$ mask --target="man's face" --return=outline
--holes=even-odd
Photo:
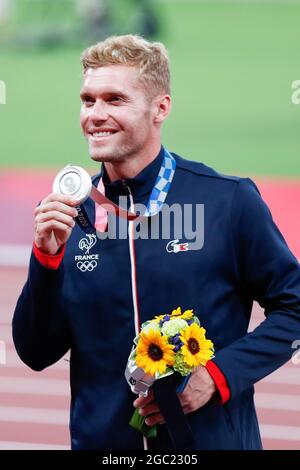
[[[92,159],[97,161],[118,162],[141,155],[153,138],[154,127],[153,118],[153,110],[149,101],[147,101],[145,93],[138,81],[138,70],[134,67],[114,65],[92,69],[88,69],[84,76],[84,80],[80,95],[82,102],[80,121],[83,132],[89,143],[89,152]]]

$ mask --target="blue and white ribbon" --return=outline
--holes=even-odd
[[[96,219],[99,218],[99,214],[101,210],[100,218],[107,220],[107,210],[112,212],[121,217],[131,220],[146,217],[150,217],[156,215],[160,210],[165,201],[175,173],[176,165],[176,160],[165,148],[163,161],[154,186],[151,192],[149,200],[144,214],[139,215],[125,210],[115,204],[107,198],[104,193],[104,186],[101,178],[98,185],[98,189],[93,185],[90,196],[98,205],[96,209],[97,215]],[[76,220],[81,229],[86,233],[96,233],[96,229],[89,219],[86,211],[83,205],[77,207],[78,213]]]
[[[161,167],[155,184],[152,190],[147,206],[147,208],[143,216],[148,217],[157,214],[160,210],[166,198],[172,182],[175,173],[176,165],[176,161],[174,157],[165,149],[163,162]]]

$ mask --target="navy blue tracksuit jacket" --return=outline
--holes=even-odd
[[[174,252],[166,249],[168,242],[176,239],[172,228],[169,239],[136,239],[135,244],[137,290],[141,322],[180,306],[184,309],[194,309],[216,348],[214,361],[226,378],[231,394],[230,400],[221,406],[214,400],[187,416],[196,441],[196,449],[260,449],[261,443],[253,400],[254,384],[289,360],[292,354],[291,343],[300,337],[300,270],[298,262],[288,248],[257,188],[250,179],[222,175],[203,164],[185,160],[174,154],[177,162],[176,172],[166,200],[166,204],[204,204],[204,243],[201,249]],[[28,278],[17,304],[13,321],[13,336],[19,356],[32,369],[41,370],[59,360],[70,348],[71,400],[70,429],[73,449],[143,449],[143,436],[128,425],[134,409],[132,404],[135,398],[125,381],[124,372],[134,336],[133,306],[130,259],[128,239],[104,239],[88,245],[88,238],[76,224],[67,245],[63,261],[57,270],[46,269],[32,254]],[[108,183],[104,178],[106,195],[115,202],[130,189],[135,203],[147,203],[161,165],[163,154],[162,150],[157,158],[133,179]],[[253,300],[257,300],[264,309],[266,318],[253,332],[247,333]],[[171,449],[167,428],[163,425],[159,427],[157,438],[148,442],[151,449]],[[90,255],[94,255],[94,265],[80,264],[80,255],[84,255],[84,247]],[[89,199],[84,205],[92,220],[95,216],[94,203]],[[156,223],[161,213],[151,218],[149,224]],[[183,236],[177,243],[190,242]],[[94,185],[98,184],[99,176],[94,178]]]

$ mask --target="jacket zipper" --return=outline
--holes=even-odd
[[[132,294],[134,313],[134,317],[135,335],[138,336],[140,329],[140,319],[139,310],[137,289],[136,268],[136,262],[134,240],[134,221],[129,221],[128,227],[129,243],[130,260],[131,268],[131,276]],[[123,184],[124,188],[126,187],[128,191],[130,204],[130,209],[129,207],[130,212],[134,212],[134,202],[131,190],[126,184]],[[148,439],[143,435],[143,442],[144,450],[148,450]]]

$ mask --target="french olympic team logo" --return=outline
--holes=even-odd
[[[82,238],[79,242],[79,248],[83,251],[85,251],[85,255],[88,255],[90,250],[96,243],[97,242],[95,234],[86,234],[86,238]]]
[[[96,234],[86,234],[86,237],[80,239],[78,246],[84,253],[84,255],[75,255],[76,267],[82,272],[90,272],[94,270],[98,264],[99,254],[90,254],[90,250],[94,247],[97,242]]]

